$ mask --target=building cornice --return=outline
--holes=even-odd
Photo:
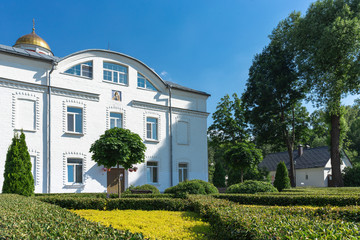
[[[152,110],[156,110],[165,112],[169,110],[169,107],[167,106],[156,104],[134,100],[130,103],[132,107],[145,109]],[[201,111],[185,109],[182,108],[172,107],[172,111],[175,113],[183,113],[200,117],[206,117],[210,114],[209,113]]]

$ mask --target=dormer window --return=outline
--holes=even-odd
[[[140,88],[142,88],[150,90],[157,91],[157,90],[152,83],[149,83],[151,82],[142,75],[143,74],[138,73],[138,82],[137,86]]]
[[[74,66],[69,69],[66,71],[64,72],[70,74],[84,77],[91,78],[93,77],[93,65],[92,61],[90,61],[88,62],[82,63]]]
[[[123,84],[127,84],[128,80],[128,71],[127,67],[117,64],[105,62],[103,64],[103,77],[104,81],[108,81],[110,82]]]

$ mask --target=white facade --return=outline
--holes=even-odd
[[[103,50],[87,50],[72,54],[62,59],[36,57],[23,55],[17,47],[4,51],[3,44],[0,53],[0,110],[2,136],[0,140],[0,185],[2,186],[5,161],[7,149],[15,132],[23,129],[33,164],[33,171],[35,182],[35,193],[105,192],[107,188],[107,171],[93,161],[89,152],[90,147],[104,131],[117,124],[140,135],[147,147],[145,163],[139,164],[136,172],[125,171],[125,187],[132,185],[154,184],[161,192],[183,179],[197,179],[208,180],[207,147],[207,121],[206,102],[208,94],[165,82],[153,71],[137,59],[115,52]],[[121,71],[105,68],[104,62],[115,64],[128,72],[124,75]],[[139,73],[146,79],[143,86],[138,81]],[[72,74],[70,69],[75,66],[79,66]],[[170,141],[170,128],[172,133],[172,145]],[[112,80],[105,80],[111,74]],[[92,74],[88,73],[92,67]],[[90,62],[91,66],[84,64]],[[126,80],[123,84],[120,80]]]

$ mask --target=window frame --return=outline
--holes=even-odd
[[[147,116],[146,118],[145,129],[145,139],[151,141],[159,141],[159,118],[151,116]],[[155,119],[156,121],[155,123],[148,120],[150,119]],[[150,138],[149,135],[149,129],[150,131]],[[154,131],[155,133],[155,139],[154,136]],[[150,130],[149,128],[150,125]],[[155,132],[154,130],[155,127]]]
[[[81,77],[89,79],[93,79],[94,74],[93,71],[94,67],[93,66],[93,60],[88,61],[84,62],[83,62],[72,66],[62,73],[67,74],[73,76]],[[73,73],[69,73],[68,71],[73,68],[78,67],[76,66],[80,66],[80,70],[79,68],[80,74]],[[84,68],[88,68],[92,70],[87,72],[89,72],[91,76],[87,76],[83,73],[86,72]],[[86,63],[90,63],[92,65],[90,65]]]
[[[137,77],[137,88],[144,90],[155,91],[155,92],[158,91],[158,90],[151,81],[142,74],[138,72]],[[145,80],[144,81],[144,87],[140,86],[139,85],[139,79]],[[149,87],[148,89],[148,83],[154,88]]]
[[[67,181],[66,181],[68,185],[83,185],[84,183],[84,160],[80,158],[69,157],[67,158],[66,173],[66,177]],[[73,166],[73,181],[69,181],[69,166]],[[76,175],[78,175],[77,170],[78,169],[77,166],[81,166],[81,178],[80,176],[81,182],[76,181],[80,178]],[[69,163],[69,159],[70,160],[80,161],[80,163]]]
[[[103,81],[109,83],[127,86],[129,81],[129,71],[128,66],[117,63],[111,62],[103,61]],[[105,64],[117,65],[124,68],[126,70],[124,71],[116,70],[108,68],[105,67]],[[107,76],[110,76],[111,80],[105,79],[105,72],[111,73]],[[120,75],[124,75],[125,77],[124,76],[125,81],[124,82],[120,82],[121,77],[120,76]],[[116,77],[116,83],[115,80],[115,75]]]
[[[113,128],[112,127],[111,120],[115,119],[115,126],[119,121],[117,120],[120,120],[120,125],[122,126],[118,127],[120,126],[116,126],[114,127],[123,128],[123,113],[119,112],[110,111],[109,114],[109,129]],[[120,118],[116,118],[111,116],[113,114],[119,114],[120,116]]]
[[[146,166],[146,173],[147,183],[152,184],[159,184],[159,162],[157,161],[147,161]],[[152,181],[154,180],[154,173],[156,173],[156,181]],[[149,165],[149,163],[153,164],[157,164],[155,165]]]
[[[84,132],[84,108],[76,106],[72,106],[68,105],[70,106],[66,106],[66,133],[75,134],[83,134]],[[76,125],[78,115],[80,115],[81,119],[81,131],[77,131],[77,123]],[[73,131],[69,130],[69,116],[73,116],[72,125],[73,123]],[[74,112],[70,112],[69,109],[69,108],[80,109],[81,111],[81,113]]]
[[[186,162],[182,162],[178,163],[178,170],[179,176],[178,174],[179,180],[178,178],[179,182],[179,183],[188,180],[189,166],[190,165]],[[186,167],[181,166],[179,165],[184,165],[185,163]],[[184,176],[184,172],[186,172],[186,176]]]

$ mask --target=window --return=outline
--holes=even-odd
[[[150,183],[158,183],[158,162],[147,162],[147,182]]]
[[[17,124],[16,128],[18,129],[29,130],[35,130],[36,125],[36,102],[32,100],[24,99],[18,99],[18,107]]]
[[[119,127],[117,128],[122,128],[122,115],[121,113],[117,113],[111,112],[110,115],[110,128]]]
[[[93,77],[93,66],[92,61],[90,61],[88,62],[82,63],[74,66],[69,69],[66,71],[64,72],[66,73],[74,75],[86,77],[91,78]]]
[[[81,183],[83,182],[82,178],[83,174],[82,163],[82,159],[67,158],[67,182],[70,183]]]
[[[306,174],[305,179],[308,180],[309,179],[308,174]]]
[[[103,64],[104,71],[103,69],[103,79],[106,81],[108,81],[116,83],[127,84],[127,77],[128,71],[127,67],[121,65],[105,62]]]
[[[188,178],[188,170],[187,163],[179,163],[179,182],[182,182],[187,180]]]
[[[144,76],[139,73],[138,74],[138,84],[137,84],[139,88],[144,88],[150,90],[157,91],[157,90],[150,81],[145,78]]]
[[[68,132],[77,133],[82,133],[82,113],[82,109],[80,108],[71,107],[67,107],[67,130]]]
[[[158,132],[157,134],[158,128],[158,120],[156,118],[148,117],[147,116],[146,129],[146,137],[147,139],[158,140]]]

